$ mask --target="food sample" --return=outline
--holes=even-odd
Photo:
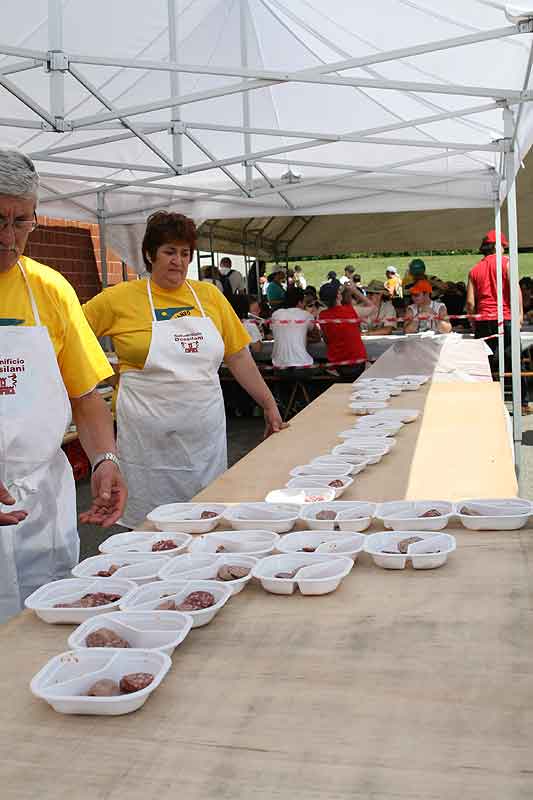
[[[107,570],[101,570],[94,575],[97,577],[110,577],[120,568],[119,565],[111,564]],[[127,564],[124,564],[120,566],[127,566]]]
[[[299,568],[296,569],[289,572],[281,572],[274,575],[275,578],[288,579],[290,579],[294,577],[298,571]]]
[[[316,549],[316,547],[310,546],[305,546],[302,548],[300,548],[299,552],[313,553]]]
[[[242,578],[248,575],[250,571],[250,567],[238,565],[224,565],[218,570],[216,578],[217,580],[226,581],[230,581]]]
[[[476,511],[471,509],[467,506],[463,506],[459,511],[460,514],[471,516],[483,516],[478,512]]]
[[[344,484],[342,483],[344,482],[339,479],[335,479],[328,483],[329,488],[330,487],[335,488],[342,488]]]
[[[110,679],[101,679],[90,687],[86,695],[90,697],[104,697],[117,696],[121,694],[119,685],[114,681]]]
[[[177,610],[177,607],[175,601],[171,600],[164,600],[161,604],[157,606],[155,610],[173,610],[173,611]]]
[[[398,542],[398,549],[400,553],[405,554],[407,553],[409,545],[410,545],[419,541],[423,541],[423,537],[413,536],[414,537],[409,537]]]
[[[87,635],[85,642],[87,647],[101,647],[124,648],[129,648],[130,646],[129,642],[121,637],[114,631],[107,628],[100,628]]]
[[[216,547],[215,553],[219,553],[226,552],[226,549],[224,545],[220,544]]]
[[[214,596],[210,592],[204,591],[196,591],[191,593],[177,606],[177,610],[182,611],[196,611],[208,608],[215,604],[216,601]]]
[[[337,513],[333,510],[327,509],[323,509],[325,510],[319,511],[316,515],[316,520],[333,520],[337,518]]]
[[[174,549],[177,547],[176,543],[170,539],[160,540],[154,543],[151,548],[152,552],[156,552],[169,550]]]
[[[68,603],[59,603],[52,606],[55,608],[89,608],[106,605],[118,601],[122,595],[99,592],[86,594],[78,600]]]
[[[422,518],[429,518],[438,517],[442,516],[441,512],[435,509],[430,509],[425,512],[424,513],[419,515]]]
[[[203,519],[209,519],[214,518],[218,516],[218,513],[213,511],[206,510],[201,513],[200,518]]]
[[[137,673],[133,673],[123,676],[120,681],[120,692],[123,694],[127,694],[142,690],[151,684],[154,679],[154,674],[139,672]]]

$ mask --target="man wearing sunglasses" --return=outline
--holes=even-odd
[[[113,372],[85,319],[74,290],[58,272],[23,255],[28,238],[37,223],[36,208],[39,180],[31,160],[16,150],[0,148],[0,622],[19,611],[27,595],[48,581],[68,576],[79,555],[75,488],[72,471],[60,445],[72,417],[76,424],[80,440],[93,466],[92,486],[93,506],[81,519],[108,527],[121,517],[127,493],[117,464],[111,414],[94,387]]]

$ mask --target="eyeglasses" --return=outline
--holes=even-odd
[[[11,225],[17,233],[30,233],[38,227],[36,212],[35,211],[33,219],[16,219],[12,222],[5,218],[0,216],[0,232],[4,231],[7,227]]]

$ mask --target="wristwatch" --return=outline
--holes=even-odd
[[[117,457],[114,453],[110,452],[106,452],[104,453],[100,453],[96,455],[92,464],[92,473],[94,473],[98,466],[105,461],[110,461],[116,465],[120,471],[120,465],[119,461]]]

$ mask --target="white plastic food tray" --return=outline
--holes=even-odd
[[[253,503],[242,503],[228,508],[224,517],[235,530],[248,530],[252,528],[280,533],[289,532],[294,526],[298,517],[299,506],[288,504],[275,505],[264,502],[257,502]]]
[[[30,684],[32,693],[48,702],[57,712],[68,714],[117,715],[130,713],[143,706],[150,694],[157,689],[170,668],[171,660],[167,654],[154,650],[108,650],[97,648],[92,648],[63,653],[54,657],[35,675]],[[103,679],[111,679],[118,683],[123,676],[138,672],[146,672],[154,675],[153,681],[144,689],[133,693],[111,697],[92,697],[84,696],[94,683]]]
[[[315,554],[324,554],[350,557],[355,562],[364,545],[365,535],[361,533],[344,531],[335,532],[329,531],[302,531],[288,534],[281,539],[278,550],[283,553],[299,553],[306,547],[315,547]]]
[[[375,517],[383,522],[384,526],[397,531],[408,530],[437,531],[445,528],[454,514],[454,506],[452,502],[425,500],[423,501],[392,501],[379,504],[376,509]],[[432,509],[438,510],[442,516],[434,517],[424,517],[420,515]]]
[[[310,462],[311,467],[318,466],[327,465],[330,469],[329,475],[334,474],[341,469],[349,468],[349,475],[356,475],[364,470],[369,463],[368,458],[351,454],[347,455],[342,459],[329,453],[315,458]]]
[[[192,534],[204,533],[214,530],[222,519],[227,506],[217,503],[172,503],[157,507],[147,515],[147,519],[156,526],[158,530],[182,532]],[[217,516],[212,518],[202,519],[201,514],[205,511],[216,512]]]
[[[366,530],[369,526],[375,511],[375,503],[360,501],[335,501],[333,502],[313,504],[302,507],[300,517],[309,528],[315,530],[335,530],[360,532]],[[316,514],[323,510],[334,510],[337,514],[336,519],[316,519]]]
[[[322,477],[304,476],[293,478],[286,483],[286,488],[302,488],[308,491],[325,486],[334,490],[335,494],[334,499],[338,499],[353,482],[353,479],[348,477],[338,478],[332,475]],[[342,483],[342,486],[331,487],[331,481],[338,481]]]
[[[177,646],[185,639],[193,625],[192,615],[176,611],[116,611],[87,620],[74,630],[68,640],[69,647],[73,649],[102,649],[100,648],[88,648],[86,642],[87,636],[100,628],[106,628],[112,630],[120,637],[128,641],[131,649],[158,650],[171,656]],[[113,648],[104,648],[108,650]]]
[[[344,462],[339,458],[335,459],[330,456],[322,456],[307,464],[295,467],[289,472],[290,476],[296,478],[304,476],[320,477],[325,476],[337,478],[348,478],[352,472],[352,467],[348,462]],[[326,457],[329,461],[325,461]]]
[[[349,557],[308,554],[299,554],[273,555],[259,562],[254,568],[253,575],[258,579],[265,590],[277,594],[292,594],[297,586],[301,594],[308,595],[320,595],[329,593],[337,589],[340,583],[349,573],[353,567],[354,561]],[[289,572],[298,568],[298,573],[292,578],[278,578],[274,576],[280,572]]]
[[[383,457],[383,456],[388,454],[390,449],[387,447],[382,447],[368,446],[345,443],[335,446],[332,451],[332,455],[339,457],[344,457],[348,458],[351,456],[357,457],[365,459],[368,465],[377,464]]]
[[[121,610],[161,610],[157,608],[164,600],[173,600],[178,606],[191,592],[202,591],[208,591],[215,597],[215,604],[207,608],[194,611],[187,611],[193,618],[193,628],[200,627],[208,624],[226,603],[232,595],[231,588],[217,581],[168,579],[144,585],[128,595],[120,606]]]
[[[246,576],[229,581],[220,584],[229,587],[233,595],[242,591],[252,576],[252,570],[258,560],[256,557],[243,555],[200,553],[190,553],[176,558],[160,571],[159,576],[161,580],[169,580],[173,579],[182,580],[198,579],[203,580],[215,580],[219,569],[225,565],[231,565],[249,567],[250,571]]]
[[[370,415],[387,408],[388,403],[384,401],[372,401],[354,401],[349,403],[349,408],[354,414],[363,416],[364,415]]]
[[[516,498],[490,500],[480,499],[474,499],[462,501],[455,504],[456,514],[465,528],[472,530],[516,530],[525,526],[533,512],[532,503],[528,500]],[[473,515],[464,514],[461,510],[466,507],[478,513]]]
[[[249,555],[259,558],[269,555],[275,550],[280,538],[278,533],[262,529],[227,531],[215,532],[203,535],[196,539],[191,546],[191,553],[218,554],[225,555],[232,554]],[[219,551],[219,547],[225,549]]]
[[[335,488],[328,487],[323,480],[321,485],[319,484],[314,487],[304,485],[297,487],[287,487],[280,489],[271,490],[265,497],[265,502],[272,504],[287,503],[300,505],[308,503],[333,500],[336,496],[336,492]]]
[[[155,580],[160,569],[171,560],[167,555],[156,553],[142,554],[138,553],[120,554],[118,552],[114,555],[110,554],[90,557],[81,562],[72,569],[73,577],[96,577],[99,571],[107,571],[112,565],[120,567],[109,577],[122,578],[130,580],[139,585]]]
[[[387,409],[380,412],[376,415],[375,419],[379,421],[395,422],[400,421],[403,423],[409,423],[415,421],[419,416],[421,412],[417,409],[403,409]]]
[[[48,623],[67,624],[78,624],[91,617],[109,612],[118,609],[120,602],[133,590],[137,588],[136,584],[128,579],[110,578],[68,578],[45,584],[30,595],[25,601],[25,606],[35,612],[39,618]],[[78,607],[70,608],[54,608],[54,604],[76,601],[86,594],[100,592],[120,595],[121,599],[105,605],[87,608]]]
[[[157,556],[164,555],[168,557],[175,556],[185,551],[193,538],[187,533],[142,531],[131,531],[112,535],[102,542],[99,547],[100,553],[107,554],[141,553],[147,556]],[[156,543],[165,539],[173,540],[177,546],[173,549],[162,551],[152,551],[152,546]]]
[[[365,540],[364,549],[372,558],[376,565],[386,569],[404,569],[408,560],[412,562],[413,569],[431,569],[439,567],[446,563],[448,557],[456,548],[455,538],[449,534],[443,533],[426,533],[411,530],[398,532],[399,531],[369,534]],[[397,549],[397,543],[412,536],[422,537],[422,541],[409,545],[406,554],[398,553],[382,553],[383,549]],[[429,548],[433,552],[427,552]]]

